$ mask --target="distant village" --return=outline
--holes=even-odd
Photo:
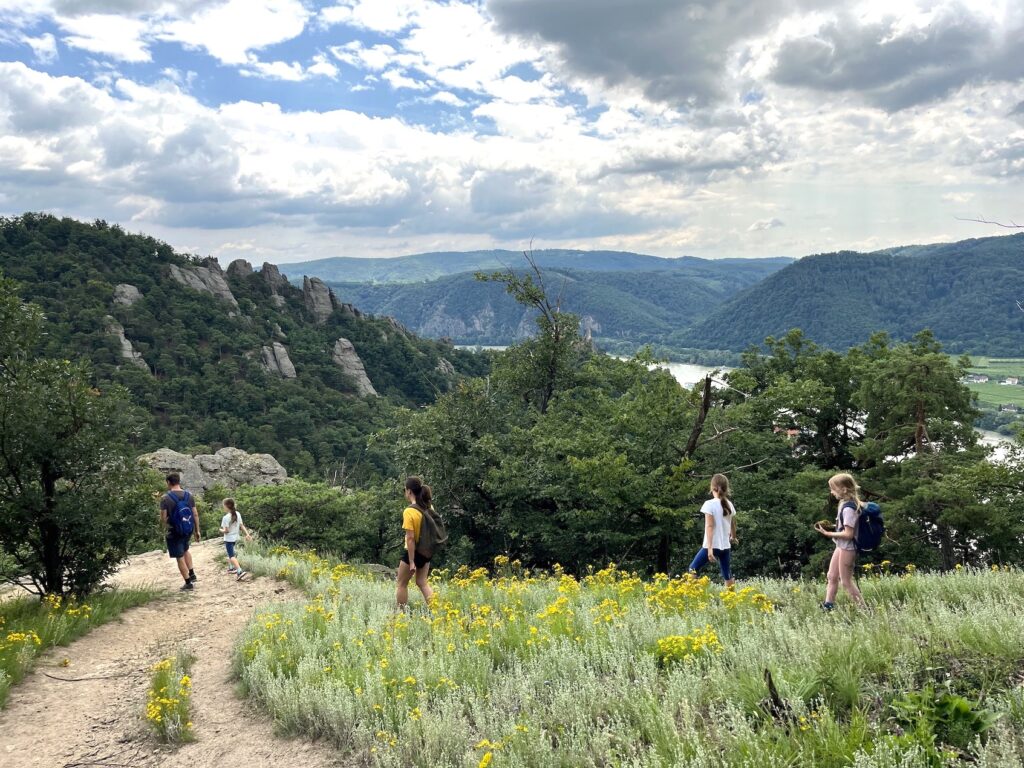
[[[993,378],[985,374],[970,374],[964,378],[964,382],[970,384],[985,384],[992,383]],[[1021,386],[1020,377],[1014,376],[1008,376],[997,382],[1001,385],[1006,386]],[[1016,413],[1020,412],[1020,407],[1014,403],[1009,403],[1005,404],[1000,404],[998,408],[1000,412]]]

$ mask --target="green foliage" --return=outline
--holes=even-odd
[[[65,599],[52,595],[42,601],[25,598],[6,598],[0,602],[0,709],[4,706],[10,688],[22,679],[33,666],[40,654],[53,646],[66,646],[92,629],[117,617],[125,610],[145,603],[157,597],[157,591],[149,589],[108,590],[92,596],[87,602]]]
[[[91,360],[91,380],[101,388],[118,383],[148,415],[140,418],[135,444],[140,451],[161,447],[217,449],[228,445],[275,455],[292,473],[312,478],[345,466],[351,477],[370,480],[386,469],[384,456],[365,451],[366,436],[389,423],[394,403],[414,405],[430,402],[451,380],[437,369],[444,357],[461,376],[485,373],[488,360],[437,342],[419,340],[384,320],[338,311],[322,325],[315,324],[304,309],[301,291],[288,285],[278,288],[284,305],[273,303],[270,287],[260,274],[227,277],[239,309],[219,298],[181,286],[170,277],[170,266],[193,267],[197,263],[152,238],[131,234],[101,221],[91,225],[44,215],[29,214],[0,221],[0,256],[7,276],[21,282],[25,296],[40,305],[50,321],[47,334],[39,340],[40,351],[50,356]],[[382,399],[356,398],[354,386],[331,360],[331,347],[341,335],[352,341]],[[260,349],[276,341],[284,341],[299,377],[288,381],[266,373],[260,366]],[[107,315],[115,318],[152,373],[124,363],[118,344],[107,331]],[[144,297],[128,307],[112,302],[115,285],[135,285]]]
[[[891,249],[868,254],[844,252],[804,257],[746,290],[673,340],[683,346],[742,349],[769,336],[779,337],[793,328],[801,328],[807,335],[832,348],[843,350],[861,343],[873,333],[883,329],[899,340],[908,340],[927,327],[954,352],[1020,356],[1024,328],[1024,315],[1017,307],[1020,287],[1024,282],[1024,268],[1020,256],[1024,233],[1005,237],[992,237],[947,244]]]
[[[323,552],[331,552],[356,561],[381,563],[397,552],[401,527],[402,494],[398,484],[384,484],[365,490],[354,491],[300,480],[291,480],[281,485],[243,488],[238,490],[235,496],[237,506],[248,528],[258,532],[262,538],[287,542]]]
[[[895,721],[912,732],[916,739],[927,747],[938,758],[937,746],[955,747],[961,754],[969,749],[976,738],[984,738],[999,719],[999,715],[961,696],[929,686],[923,690],[908,693],[893,701],[891,705]]]
[[[110,387],[104,392],[91,386],[87,365],[35,357],[34,348],[44,329],[40,309],[20,301],[10,280],[0,280],[0,452],[0,546],[17,564],[18,575],[39,593],[87,595],[126,558],[131,545],[144,537],[145,518],[139,513],[149,502],[144,473],[131,459],[128,441],[137,432],[138,414],[118,387]]]

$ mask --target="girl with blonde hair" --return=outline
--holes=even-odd
[[[692,561],[688,570],[696,575],[708,562],[718,562],[722,577],[728,587],[732,587],[735,582],[731,574],[731,544],[737,542],[736,533],[735,508],[730,498],[731,491],[728,478],[722,474],[716,474],[711,478],[710,491],[712,498],[703,503],[701,510],[705,517],[704,540],[701,548]]]
[[[855,604],[863,609],[866,605],[854,579],[854,569],[857,557],[856,532],[861,508],[863,504],[859,496],[859,489],[852,475],[842,472],[830,478],[828,484],[832,496],[838,500],[838,508],[834,532],[826,530],[820,521],[814,528],[822,535],[833,540],[836,545],[828,568],[826,597],[821,607],[826,611],[831,611],[834,607],[835,597],[841,584]]]

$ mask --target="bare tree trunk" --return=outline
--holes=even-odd
[[[60,532],[56,520],[56,478],[45,464],[41,471],[44,512],[39,524],[45,580],[45,591],[49,594],[63,594],[63,564],[60,552]]]

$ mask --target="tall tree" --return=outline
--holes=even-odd
[[[35,353],[45,327],[40,308],[20,301],[12,281],[0,279],[0,546],[16,561],[20,574],[12,579],[35,593],[87,593],[115,569],[152,520],[140,467],[130,460],[129,438],[136,433],[141,420],[122,392],[115,389],[103,392],[91,387],[86,367],[63,360],[40,359]]]

